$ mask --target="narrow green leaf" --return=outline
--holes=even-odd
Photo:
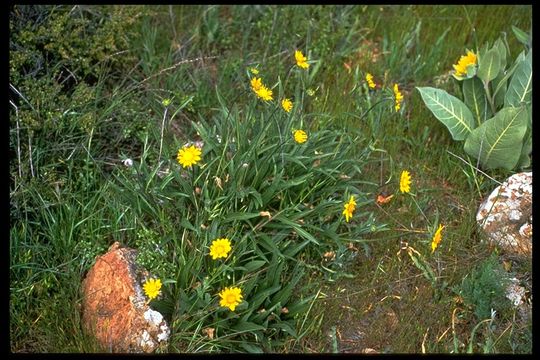
[[[482,167],[486,169],[503,168],[511,171],[517,164],[521,155],[522,145],[523,139],[527,129],[527,111],[523,108],[504,108],[493,117],[474,130],[465,141],[464,148],[469,155],[478,159]]]
[[[473,115],[467,106],[462,101],[443,90],[429,87],[417,87],[424,102],[436,118],[446,126],[450,132],[453,139],[456,140],[464,140],[471,132],[474,127],[474,119]]]
[[[277,291],[281,290],[281,285],[277,285],[259,292],[254,296],[253,297],[251,301],[251,308],[256,309],[258,309],[263,302],[271,295]]]
[[[263,260],[253,260],[245,265],[246,272],[252,272],[259,269],[260,268],[266,264],[267,262]]]
[[[498,75],[501,68],[500,65],[500,58],[497,49],[493,48],[487,52],[484,57],[479,60],[479,65],[477,75],[481,80],[485,83],[492,81]]]
[[[532,63],[526,59],[521,61],[516,68],[509,85],[505,97],[505,106],[518,107],[523,104],[527,104],[531,102],[532,90]]]
[[[248,353],[260,353],[260,354],[264,353],[263,349],[258,346],[242,341],[241,343],[240,341],[240,346],[244,348],[247,352]]]
[[[260,330],[265,330],[267,329],[263,326],[250,322],[239,322],[239,323],[233,326],[232,329],[241,332],[248,332]]]
[[[224,222],[228,222],[245,220],[253,218],[260,216],[260,214],[258,213],[249,213],[241,212],[238,212],[234,213],[229,213],[223,221]]]
[[[476,120],[478,126],[490,117],[491,113],[489,109],[488,103],[484,87],[480,79],[476,77],[463,81],[463,92],[465,104],[471,109],[474,116]]]
[[[271,328],[280,329],[287,333],[291,336],[296,337],[297,335],[296,331],[286,322],[280,322],[282,323],[277,323],[270,326]]]

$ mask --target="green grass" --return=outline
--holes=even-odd
[[[474,268],[484,263],[494,252],[482,242],[474,219],[479,203],[497,184],[449,153],[466,158],[462,148],[424,106],[414,86],[438,86],[453,92],[458,86],[448,73],[467,47],[473,49],[505,32],[514,58],[520,49],[510,26],[528,31],[532,25],[531,6],[236,6],[64,7],[16,6],[10,16],[10,82],[13,87],[10,97],[10,348],[14,352],[93,352],[103,350],[81,329],[81,281],[94,259],[116,241],[141,251],[140,262],[165,282],[162,298],[151,304],[168,318],[173,331],[166,352],[360,352],[368,347],[380,352],[532,352],[531,322],[516,321],[514,309],[502,310],[490,324],[475,316],[475,307],[461,303],[457,289]],[[258,67],[264,83],[273,88],[274,98],[291,97],[295,105],[291,115],[255,99],[249,88],[250,67]],[[177,167],[177,148],[195,139],[204,141],[204,165],[190,172]],[[245,301],[235,313],[218,307],[217,291],[236,282],[244,289]],[[372,73],[377,83],[388,89],[397,82],[405,97],[401,113],[394,113],[390,91],[365,92],[364,72]],[[381,191],[396,193],[402,169],[412,172],[414,200],[397,192],[390,203],[378,206],[373,201]],[[234,241],[233,257],[217,263],[208,257],[207,249],[213,239],[226,236]],[[406,242],[420,253],[436,279],[430,279],[402,248]],[[353,192],[359,205],[350,225],[342,221],[343,204]],[[308,72],[294,67],[293,51],[300,48],[312,62]],[[431,238],[438,222],[446,225],[440,247],[431,255]],[[310,139],[300,147],[288,136],[292,128],[307,129]],[[514,269],[530,273],[531,261],[514,262]],[[488,174],[500,182],[512,173],[494,170]],[[83,47],[78,39],[81,32],[93,40]],[[217,336],[210,340],[202,330],[214,327]],[[121,163],[128,157],[135,162],[130,169]],[[271,220],[258,214],[265,209],[273,215]]]

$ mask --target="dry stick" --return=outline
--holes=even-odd
[[[29,160],[31,172],[32,177],[34,177],[33,163],[32,160],[32,153],[31,140],[30,131],[28,131],[28,135],[29,149]]]
[[[18,167],[19,177],[22,178],[21,165],[21,160],[20,141],[20,130],[19,121],[18,108],[10,99],[10,104],[15,108],[16,114],[16,123],[17,129],[16,127],[17,133],[17,149],[18,163]]]
[[[482,174],[500,185],[502,185],[502,183],[493,178],[487,174],[476,167],[474,167],[476,171],[480,172]],[[465,163],[469,165],[471,165],[471,164],[459,156],[454,154],[448,150],[446,150],[448,153],[456,157],[461,160]]]
[[[179,66],[183,64],[190,63],[198,61],[203,61],[209,59],[214,59],[219,57],[217,56],[212,56],[208,57],[201,57],[190,60],[183,60],[177,63],[170,67],[163,69],[157,73],[148,77],[144,79],[136,85],[141,85],[147,81],[162,74],[163,73],[174,69]]]
[[[33,163],[32,160],[32,153],[31,140],[30,131],[28,131],[29,152],[29,158],[31,173],[32,177],[34,177]],[[36,112],[35,108],[32,105],[20,91],[14,86],[10,83],[10,88],[18,94],[31,108],[34,112]]]

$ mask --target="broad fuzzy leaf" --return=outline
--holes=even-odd
[[[465,142],[464,149],[470,155],[478,159],[482,167],[486,169],[503,168],[510,170],[516,167],[520,158],[524,138],[527,128],[527,111],[523,108],[504,108],[493,117],[474,130],[468,137]]]
[[[490,111],[484,87],[480,79],[476,77],[463,81],[463,91],[464,99],[465,103],[472,112],[474,117],[476,120],[476,125],[478,126],[481,124],[491,116],[491,111]]]
[[[501,68],[500,65],[500,58],[497,48],[493,48],[487,52],[483,57],[479,59],[479,66],[477,74],[479,78],[485,82],[491,81],[496,78],[499,73]]]
[[[471,132],[475,128],[473,115],[467,106],[460,100],[443,90],[429,87],[417,87],[424,102],[436,118],[446,126],[450,132],[453,139],[456,140],[464,140]]]
[[[518,107],[524,103],[527,104],[531,102],[532,88],[532,64],[527,58],[519,63],[515,70],[507,90],[505,97],[505,106]]]

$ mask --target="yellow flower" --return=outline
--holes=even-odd
[[[286,98],[282,100],[281,104],[283,108],[286,112],[290,112],[292,108],[293,104],[291,100],[287,98]]]
[[[182,165],[184,168],[189,167],[198,163],[201,159],[201,153],[202,153],[201,149],[193,145],[188,147],[186,146],[178,150],[177,159],[178,163]]]
[[[439,226],[434,235],[432,241],[431,245],[432,249],[432,254],[438,246],[442,239],[442,235],[441,233],[444,228],[445,227],[441,224],[439,224]]]
[[[295,130],[293,135],[296,142],[300,144],[306,142],[308,137],[306,132],[302,130]]]
[[[307,64],[307,59],[300,50],[296,50],[295,53],[295,59],[298,66],[304,69],[307,69],[309,66],[308,62]]]
[[[234,309],[238,306],[242,300],[241,288],[236,287],[227,287],[219,293],[220,299],[220,305],[224,307],[228,307],[232,311],[236,310]]]
[[[251,67],[253,68],[250,68],[250,72],[255,75],[259,74],[259,70],[255,68]]]
[[[254,92],[256,92],[261,89],[262,86],[263,88],[262,79],[260,78],[255,77],[251,79],[251,86]]]
[[[256,95],[263,100],[268,101],[274,100],[273,99],[272,94],[273,92],[265,86],[263,85],[260,89],[256,91]]]
[[[231,250],[231,244],[228,238],[223,238],[221,239],[217,239],[213,241],[210,247],[210,256],[211,254],[213,260],[220,258],[226,258]]]
[[[373,89],[377,86],[376,85],[373,80],[373,76],[369,73],[367,73],[365,79],[366,77],[366,81],[368,84],[369,88]]]
[[[348,202],[344,204],[344,210],[342,214],[345,215],[346,221],[349,222],[350,218],[352,218],[354,212],[356,208],[356,203],[353,195],[351,195],[349,200]]]
[[[410,189],[411,179],[409,171],[405,170],[403,170],[401,174],[400,183],[400,190],[402,193],[406,193],[410,192]]]
[[[393,89],[395,97],[395,109],[396,113],[400,109],[402,101],[403,101],[403,97],[398,87],[398,84],[394,84],[394,88]]]
[[[460,77],[467,74],[467,68],[472,65],[475,65],[477,61],[477,57],[473,52],[469,51],[467,51],[467,55],[461,56],[457,64],[454,64],[453,67],[455,70],[455,75],[459,77]]]
[[[269,101],[273,99],[272,96],[272,90],[268,89],[264,84],[263,86],[262,79],[260,78],[255,77],[251,79],[251,85],[252,89],[258,97],[266,101]]]
[[[162,285],[160,279],[149,279],[144,283],[143,288],[144,291],[147,297],[151,300],[155,298],[160,294],[160,290]]]

